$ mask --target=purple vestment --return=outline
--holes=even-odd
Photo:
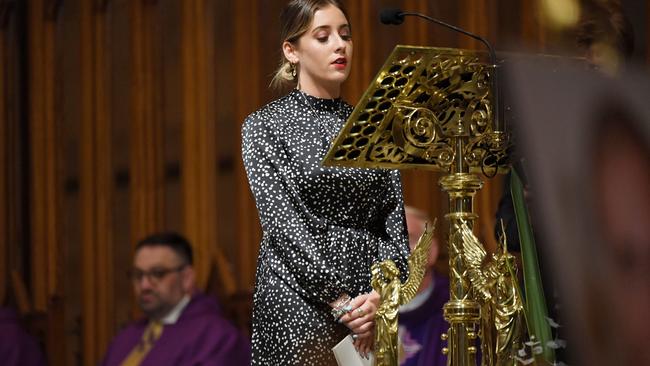
[[[176,323],[165,325],[162,334],[142,362],[140,366],[188,366],[249,365],[251,356],[250,343],[232,324],[223,317],[216,300],[203,294],[196,294],[184,310]],[[118,334],[114,339],[108,350],[102,365],[107,366],[119,366],[139,341],[147,325],[148,320],[144,319],[129,326]]]
[[[39,366],[46,365],[45,359],[38,344],[21,326],[19,322],[18,317],[14,310],[6,308],[0,308],[0,364],[7,366]]]
[[[442,354],[442,348],[446,346],[447,341],[441,341],[441,334],[447,332],[449,326],[443,317],[443,306],[449,299],[449,279],[445,276],[434,274],[434,288],[427,299],[418,307],[407,312],[399,311],[399,328],[402,347],[403,360],[400,366],[446,366],[447,356]]]

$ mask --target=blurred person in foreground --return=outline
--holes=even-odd
[[[586,1],[583,5],[581,18],[576,27],[574,35],[579,56],[583,57],[596,76],[616,77],[626,71],[634,52],[634,31],[619,2],[615,0],[592,2]],[[549,268],[559,263],[552,258],[551,243],[546,231],[537,230],[541,220],[534,201],[540,197],[535,193],[537,181],[529,181],[528,172],[531,168],[528,162],[530,157],[525,156],[525,148],[518,147],[513,158],[513,167],[524,185],[524,193],[532,222],[539,268],[542,279],[544,296],[550,325],[553,329],[554,338],[563,345],[554,350],[557,362],[565,362],[573,364],[575,356],[570,341],[567,348],[563,341],[568,337],[565,325],[568,314],[564,314],[563,304],[564,300],[558,297],[563,278]],[[508,248],[518,259],[518,267],[523,269],[519,231],[511,191],[511,171],[504,180],[504,189],[496,214],[495,236],[500,237],[502,221],[504,223]],[[519,135],[517,129],[521,128],[522,121],[511,126],[515,135]],[[562,111],[555,106],[556,110]]]
[[[106,366],[155,365],[244,365],[250,363],[250,343],[223,316],[216,299],[196,291],[192,249],[187,240],[175,233],[162,233],[149,236],[138,243],[134,258],[133,268],[130,274],[138,304],[145,316],[122,331],[116,336],[109,348],[102,364]]]
[[[583,15],[575,30],[576,45],[580,56],[584,58],[594,69],[602,71],[606,75],[615,76],[624,70],[631,60],[634,52],[634,31],[628,19],[623,12],[619,1],[609,0],[597,2],[584,6]],[[504,190],[496,214],[495,237],[499,237],[501,233],[501,221],[504,222],[508,246],[508,250],[516,253],[521,252],[517,224],[514,214],[514,208],[510,191],[510,172],[505,178]],[[513,160],[513,167],[517,172],[525,185],[526,198],[530,200],[525,161],[525,157],[515,156]],[[517,128],[516,124],[511,128]]]
[[[544,248],[548,254],[547,271],[559,279],[558,286],[564,319],[561,329],[565,329],[577,364],[596,365],[650,365],[650,348],[646,345],[650,334],[650,321],[646,313],[650,306],[650,125],[650,80],[646,70],[636,70],[629,65],[616,77],[570,65],[522,63],[513,67],[511,86],[517,109],[521,117],[519,131],[523,149],[529,163],[529,172],[535,195],[533,206],[539,223],[538,230],[545,237]]]
[[[602,271],[607,274],[606,281],[599,283],[586,283],[584,296],[599,299],[591,302],[592,308],[588,313],[589,321],[602,323],[590,325],[594,344],[612,349],[621,365],[650,365],[650,349],[647,344],[650,334],[650,322],[647,315],[650,304],[650,231],[647,226],[650,221],[650,131],[639,126],[650,122],[647,115],[644,121],[621,104],[604,104],[597,113],[597,131],[593,146],[597,146],[591,157],[593,186],[591,204],[595,208],[594,223],[600,238],[600,248],[594,248],[595,253],[602,255]],[[617,341],[612,341],[611,334],[616,334]]]
[[[400,340],[400,366],[445,366],[447,361],[447,356],[442,354],[442,348],[446,345],[446,341],[441,341],[441,334],[446,332],[449,326],[443,316],[443,306],[449,299],[449,277],[434,272],[434,267],[439,254],[439,242],[434,238],[429,254],[426,272],[416,296],[408,303],[399,308],[399,325],[398,332]],[[405,213],[410,249],[414,249],[425,230],[425,225],[431,222],[424,212],[413,207],[405,206]]]

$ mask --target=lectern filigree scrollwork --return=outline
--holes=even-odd
[[[507,324],[506,317],[511,315],[507,307],[497,308],[492,314],[481,315],[494,308],[485,308],[485,301],[474,291],[468,264],[465,260],[462,235],[457,235],[463,222],[470,230],[476,217],[473,211],[473,198],[483,185],[479,174],[490,177],[507,169],[508,135],[496,128],[492,98],[491,81],[494,66],[486,63],[487,53],[455,49],[397,46],[360,100],[322,163],[331,166],[404,169],[428,169],[447,173],[438,181],[442,190],[448,193],[450,212],[446,216],[450,223],[449,248],[450,280],[450,301],[444,306],[444,317],[451,324],[445,336],[449,344],[444,350],[452,366],[476,366],[477,339],[480,335],[483,344],[495,344],[481,328],[482,320]],[[376,349],[378,365],[396,365],[397,333],[397,311],[394,292],[400,284],[388,264],[373,268],[373,276],[383,277],[383,282],[373,279],[373,284],[383,296],[377,319],[378,329]],[[491,346],[485,349],[482,359],[484,365],[497,365],[497,351]],[[495,281],[496,298],[506,296],[504,277]],[[498,337],[500,350],[508,339]]]

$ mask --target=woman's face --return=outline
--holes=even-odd
[[[313,90],[339,88],[341,84],[349,75],[353,49],[350,26],[343,12],[332,4],[316,11],[309,29],[293,44],[285,41],[284,48],[285,54],[290,62],[298,62],[299,72],[299,85],[304,90]]]

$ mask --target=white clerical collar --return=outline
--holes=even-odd
[[[187,306],[191,299],[189,295],[185,295],[173,309],[161,320],[162,324],[168,325],[171,324],[175,324],[185,308]]]
[[[428,287],[420,293],[415,296],[411,301],[406,304],[399,307],[399,312],[408,312],[414,310],[418,308],[427,300],[434,289],[435,281],[432,275],[431,281]]]

